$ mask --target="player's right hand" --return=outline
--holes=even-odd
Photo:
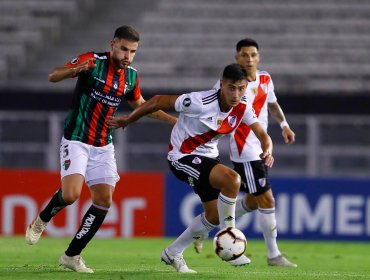
[[[116,129],[120,127],[125,128],[129,123],[128,118],[129,120],[129,116],[123,115],[124,116],[117,117],[109,116],[105,123],[107,123],[109,128],[112,129]]]

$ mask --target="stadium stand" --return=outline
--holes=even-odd
[[[262,60],[261,68],[268,70],[273,76],[277,88],[281,94],[321,92],[330,93],[353,93],[368,92],[370,84],[370,65],[365,58],[370,57],[370,3],[365,0],[319,0],[305,1],[283,0],[278,2],[271,0],[235,0],[231,1],[217,0],[197,0],[175,1],[168,0],[144,1],[140,7],[133,1],[119,1],[115,0],[100,4],[92,0],[54,0],[50,1],[36,0],[3,0],[0,4],[0,27],[2,54],[12,59],[12,51],[7,50],[13,43],[38,45],[38,51],[26,48],[26,60],[21,62],[27,65],[35,65],[34,69],[21,73],[28,88],[39,89],[49,89],[50,85],[45,82],[45,75],[56,62],[63,62],[71,58],[71,54],[77,54],[87,47],[106,49],[106,45],[100,45],[109,40],[112,28],[122,24],[133,24],[137,26],[142,36],[142,43],[134,65],[139,69],[142,79],[142,88],[154,90],[163,89],[180,90],[189,88],[200,89],[210,86],[219,75],[223,65],[232,61],[235,42],[241,38],[249,36],[254,38],[261,44]],[[16,70],[9,71],[5,76],[9,85],[20,85],[16,81]],[[37,39],[27,35],[27,31],[34,33]],[[63,90],[71,84],[60,86]],[[83,21],[85,17],[95,19]],[[4,39],[9,36],[13,39]]]

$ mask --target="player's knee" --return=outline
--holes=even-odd
[[[225,188],[232,192],[238,193],[239,191],[240,186],[241,182],[241,178],[239,174],[233,170],[231,169],[226,172],[225,173],[225,180],[224,184]]]
[[[73,192],[63,192],[62,194],[62,198],[65,203],[69,205],[74,203],[79,197],[79,193]]]
[[[94,198],[93,202],[96,206],[97,205],[107,208],[111,208],[110,207],[112,203],[112,196],[108,194],[104,195],[100,195],[99,197]]]
[[[274,208],[275,206],[275,201],[274,197],[271,192],[266,192],[260,196],[259,203],[259,207],[262,208]]]

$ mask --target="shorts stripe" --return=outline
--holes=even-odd
[[[172,166],[174,166],[176,170],[178,170],[182,171],[187,174],[198,180],[199,180],[200,172],[190,166],[183,164],[177,161],[173,161],[171,162]]]
[[[247,162],[243,164],[244,166],[244,170],[247,182],[247,184],[249,191],[250,194],[255,193],[257,190],[255,183],[255,181],[252,167],[250,162]]]

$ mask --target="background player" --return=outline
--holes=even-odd
[[[84,181],[88,186],[91,193],[92,205],[87,211],[75,236],[59,260],[60,265],[78,272],[93,273],[92,269],[87,267],[80,255],[81,252],[93,237],[103,222],[111,204],[115,185],[119,179],[112,140],[112,131],[106,123],[106,119],[115,113],[123,98],[134,108],[145,102],[141,94],[137,72],[134,68],[130,67],[136,53],[139,43],[139,33],[130,26],[123,26],[116,29],[114,37],[110,43],[110,51],[102,53],[89,52],[81,55],[75,59],[63,66],[55,68],[49,76],[50,82],[58,82],[68,78],[78,77],[72,103],[65,121],[64,132],[60,148],[61,172],[61,185],[48,204],[26,230],[26,242],[32,245],[36,243],[52,217],[67,206],[75,202],[80,195]],[[172,124],[176,123],[176,118],[161,112],[154,112],[151,117],[167,121]]]
[[[240,217],[246,213],[257,210],[257,216],[264,238],[267,248],[268,255],[267,264],[274,266],[296,267],[297,265],[292,263],[283,256],[279,250],[276,239],[277,235],[277,230],[275,214],[275,203],[268,174],[268,170],[265,164],[259,157],[261,151],[260,144],[258,139],[248,126],[242,124],[230,135],[230,157],[234,166],[234,170],[238,172],[242,179],[242,189],[247,193],[242,199],[238,199],[236,206],[236,217]],[[259,47],[257,41],[247,38],[237,42],[235,59],[247,72],[248,85],[245,95],[252,104],[256,114],[263,128],[267,131],[268,123],[268,112],[280,125],[285,143],[292,144],[295,142],[295,134],[290,128],[275,95],[273,82],[269,73],[257,69],[260,61]],[[202,244],[201,239],[194,243],[197,252],[201,252]],[[214,86],[219,89],[219,82]]]
[[[196,217],[185,231],[168,247],[162,251],[161,258],[166,264],[171,265],[179,272],[184,273],[196,272],[188,267],[183,257],[183,251],[195,240],[206,234],[220,223],[220,227],[235,227],[235,204],[240,185],[240,176],[230,168],[220,163],[218,158],[219,154],[217,146],[219,138],[224,135],[229,134],[242,123],[250,127],[261,142],[261,151],[260,158],[270,167],[273,163],[271,139],[259,123],[253,111],[252,107],[243,96],[247,86],[246,72],[239,64],[232,64],[225,67],[222,77],[220,89],[213,89],[209,91],[197,92],[175,96],[155,96],[132,112],[129,116],[111,118],[108,122],[111,128],[123,127],[145,115],[160,109],[174,109],[180,113],[178,120],[172,131],[168,159],[170,168],[176,177],[189,184],[200,197],[205,213]],[[245,264],[245,255],[231,262],[232,266]]]

